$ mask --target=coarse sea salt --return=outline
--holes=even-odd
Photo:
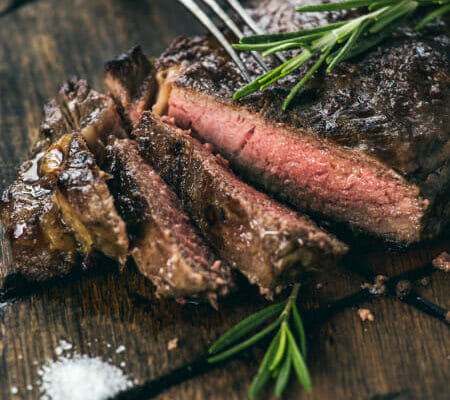
[[[72,344],[64,340],[60,340],[59,346],[56,347],[55,352],[57,355],[61,355],[64,351],[67,351],[72,349]]]
[[[120,345],[116,350],[115,352],[117,353],[115,354],[119,354],[125,351],[126,349],[124,345]]]
[[[57,360],[46,365],[40,370],[41,380],[40,390],[42,394],[41,399],[49,398],[53,400],[101,400],[106,399],[133,385],[120,368],[105,362],[99,357],[91,357],[74,353],[72,357],[61,356]]]

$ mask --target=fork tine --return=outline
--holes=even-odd
[[[207,28],[224,48],[236,65],[245,79],[250,82],[251,80],[249,75],[244,65],[240,59],[236,52],[228,41],[205,12],[192,0],[177,0],[182,4]]]
[[[226,0],[228,3],[252,30],[257,34],[263,34],[265,33],[250,16],[247,12],[242,6],[239,2],[238,0]]]
[[[240,40],[244,35],[241,30],[234,22],[217,2],[216,0],[201,0],[211,8],[224,23]],[[258,63],[263,69],[265,72],[270,71],[266,64],[263,58],[259,53],[255,52],[251,52],[252,55]]]
[[[261,35],[265,33],[251,17],[247,12],[242,6],[238,0],[226,0],[228,3],[235,11],[244,21],[255,34]],[[283,55],[277,53],[273,55],[283,63],[287,61]]]

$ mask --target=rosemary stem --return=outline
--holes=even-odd
[[[300,283],[296,283],[293,288],[290,295],[289,296],[285,307],[281,315],[281,317],[286,321],[289,317],[290,313],[293,303],[295,303],[297,299],[300,287]]]

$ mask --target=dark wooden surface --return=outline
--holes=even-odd
[[[160,377],[201,357],[216,338],[238,321],[264,304],[253,288],[244,286],[241,291],[223,303],[218,313],[206,305],[188,305],[183,307],[171,301],[160,301],[152,297],[151,285],[131,270],[122,275],[95,276],[68,283],[62,283],[11,302],[0,303],[0,399],[39,399],[38,370],[47,360],[55,359],[55,350],[61,339],[70,342],[79,353],[101,356],[117,365],[125,361],[124,371],[139,384]],[[75,74],[87,78],[96,89],[104,89],[102,78],[102,63],[139,42],[148,54],[158,55],[175,35],[202,32],[196,22],[173,0],[122,1],[118,0],[41,0],[29,2],[2,14],[12,2],[3,0],[0,4],[0,185],[2,189],[13,179],[17,164],[26,158],[28,147],[35,137],[44,101],[54,95],[63,79]],[[448,399],[450,343],[447,326],[392,297],[374,298],[365,305],[375,316],[375,322],[361,322],[356,307],[350,307],[323,323],[306,326],[309,336],[309,364],[315,390],[309,397],[293,382],[286,399]],[[261,349],[254,349],[246,358],[232,361],[207,373],[170,388],[158,396],[162,399],[243,399],[261,358]],[[304,311],[325,304],[359,290],[360,282],[343,268],[334,273],[317,277],[322,289],[312,283],[303,289],[302,304]],[[394,275],[427,262],[446,243],[404,254],[378,253],[365,257],[364,262],[379,271]],[[435,272],[428,287],[417,285],[417,291],[441,306],[449,307],[449,277],[442,272]],[[0,286],[5,275],[12,272],[10,255],[3,240],[0,269]],[[174,351],[167,351],[168,340],[179,338],[179,346]],[[127,349],[118,355],[114,351],[122,344]],[[18,394],[10,393],[17,386]]]

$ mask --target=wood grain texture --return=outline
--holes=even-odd
[[[139,384],[164,375],[202,356],[217,337],[241,319],[265,304],[253,288],[244,285],[241,290],[223,302],[218,313],[206,305],[188,305],[183,307],[172,301],[163,301],[153,298],[151,284],[131,269],[122,275],[112,273],[60,284],[9,303],[0,304],[0,399],[39,399],[38,371],[42,365],[56,357],[56,349],[63,338],[74,346],[71,351],[98,356],[120,367]],[[16,165],[26,158],[29,145],[35,139],[44,101],[54,95],[63,80],[75,74],[88,79],[96,89],[103,89],[103,62],[139,43],[148,54],[158,55],[175,35],[201,32],[197,23],[175,1],[161,0],[134,1],[112,0],[40,0],[26,4],[0,17],[0,184],[3,189],[14,177]],[[287,399],[445,399],[448,392],[448,360],[450,344],[448,326],[391,297],[373,299],[366,305],[375,315],[375,322],[362,322],[357,315],[357,308],[348,308],[325,323],[307,326],[309,341],[309,363],[315,389],[309,397],[292,381]],[[244,359],[232,361],[162,393],[159,399],[244,399],[263,352],[257,347]],[[320,277],[302,290],[301,306],[306,310],[323,305],[359,290],[361,282],[343,269]],[[416,249],[406,254],[378,253],[366,255],[359,261],[382,273],[394,275],[426,263],[445,243],[434,248]],[[417,291],[441,306],[449,307],[448,275],[437,271],[427,287],[417,286]],[[6,243],[1,239],[0,277],[14,272]],[[167,351],[168,340],[179,338],[178,348]],[[125,351],[117,354],[116,348],[125,345]],[[17,395],[11,393],[11,387],[18,387]]]

